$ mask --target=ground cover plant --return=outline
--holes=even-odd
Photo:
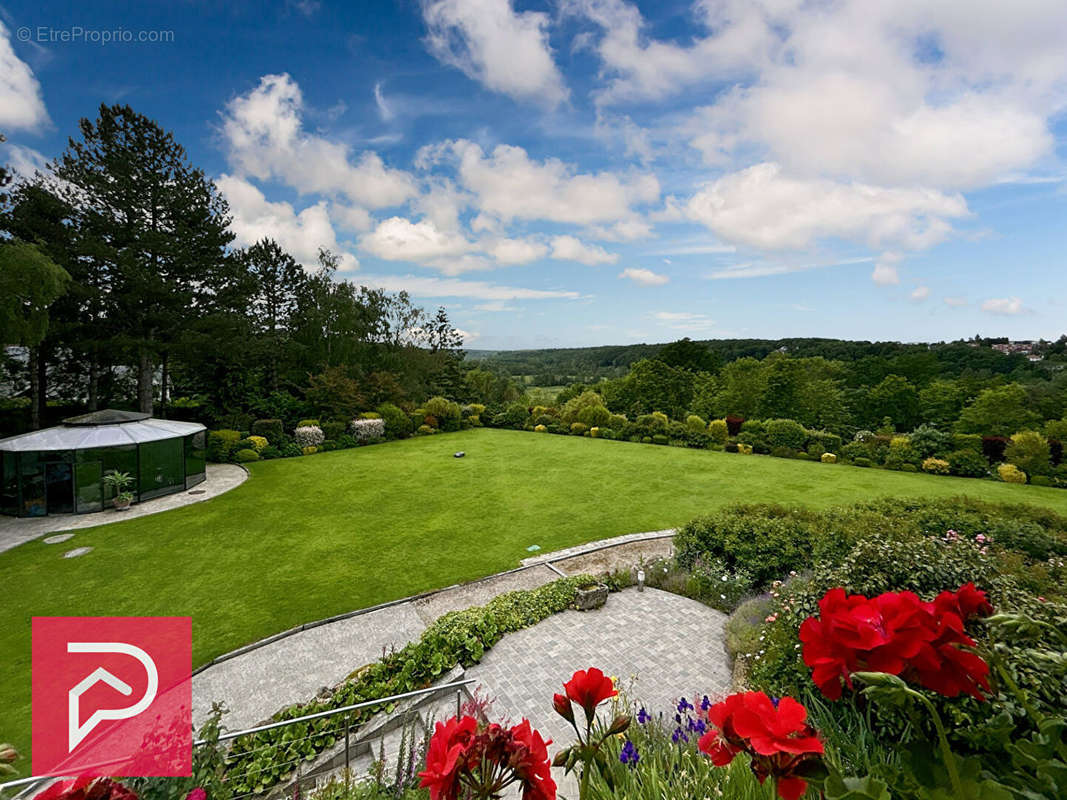
[[[80,531],[77,540],[95,550],[77,559],[63,559],[58,550],[37,540],[0,555],[10,622],[0,627],[0,643],[6,679],[0,686],[0,732],[24,753],[29,749],[29,615],[188,614],[194,616],[194,662],[197,666],[224,652],[304,622],[490,574],[516,565],[533,543],[545,552],[600,538],[679,525],[717,507],[762,497],[819,508],[870,498],[905,495],[947,498],[958,495],[1021,502],[1067,513],[1067,494],[1056,489],[861,469],[771,458],[744,458],[725,453],[633,445],[607,441],[478,429],[297,458],[249,463],[250,481],[217,499],[173,511]],[[465,459],[451,458],[456,449],[468,452]]]

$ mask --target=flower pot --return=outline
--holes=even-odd
[[[128,510],[132,502],[131,500],[127,499],[121,499],[116,498],[113,502],[113,506],[117,511],[121,511]]]
[[[602,583],[594,583],[579,587],[576,591],[574,604],[576,609],[580,611],[594,610],[603,606],[607,600],[608,594],[608,587]]]

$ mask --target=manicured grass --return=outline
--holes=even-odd
[[[547,551],[620,534],[671,527],[731,502],[774,502],[822,507],[884,496],[920,495],[938,497],[966,494],[994,501],[1029,502],[1067,513],[1067,491],[780,459],[510,431],[478,430],[251,465],[251,480],[220,498],[173,511],[79,531],[72,544],[94,547],[90,555],[62,560],[64,548],[35,541],[0,555],[0,581],[4,611],[0,634],[0,737],[28,752],[30,684],[30,615],[191,615],[195,664],[297,624],[515,567],[532,543]],[[457,449],[468,453],[462,460],[451,457]]]

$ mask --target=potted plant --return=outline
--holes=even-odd
[[[129,473],[110,470],[103,477],[103,483],[114,495],[112,502],[113,507],[119,511],[128,509],[134,499],[134,494],[130,489],[135,481]]]

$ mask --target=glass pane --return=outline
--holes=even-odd
[[[19,472],[22,494],[20,513],[23,516],[43,516],[47,514],[45,477],[43,463],[39,462],[37,453],[20,453],[19,466]]]
[[[0,467],[0,513],[14,515],[18,514],[18,477],[16,461],[18,454],[9,452],[0,452],[0,459],[2,463]]]
[[[133,484],[130,489],[136,497],[138,472],[137,463],[137,445],[129,445],[79,451],[79,459],[87,461],[101,461],[102,474],[106,474],[111,470],[129,474],[133,479]],[[103,501],[106,506],[114,496],[114,492],[105,487]]]
[[[186,484],[187,488],[203,481],[205,477],[206,461],[206,453],[205,446],[206,436],[204,431],[185,437],[185,464]]]
[[[47,508],[49,514],[72,513],[74,509],[74,494],[73,471],[72,465],[69,460],[53,460],[45,464],[45,473]],[[70,453],[65,454],[55,454],[59,457],[66,455],[69,459]]]
[[[102,487],[101,480],[103,471],[101,461],[82,461],[76,465],[77,507],[77,513],[84,513],[102,510]]]
[[[140,499],[143,500],[183,489],[185,485],[185,478],[183,470],[183,439],[175,438],[161,441],[143,443],[139,445],[140,461]]]

